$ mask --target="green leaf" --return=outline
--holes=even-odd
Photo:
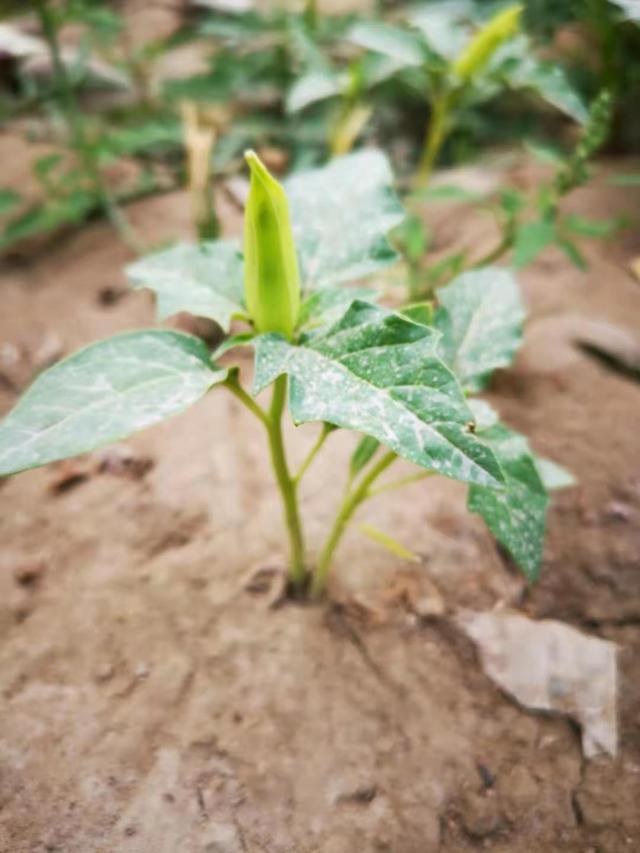
[[[342,87],[340,78],[330,70],[318,69],[312,69],[298,78],[287,94],[286,103],[286,109],[288,113],[294,113],[304,109],[312,104],[340,95]]]
[[[402,63],[406,66],[423,66],[428,54],[423,38],[417,33],[410,30],[375,21],[359,21],[348,32],[346,38],[351,42],[357,45],[382,54]]]
[[[213,385],[224,380],[228,371],[211,366],[207,346],[195,337],[167,330],[149,330],[122,334],[93,344],[77,352],[40,375],[5,419],[0,424],[0,477],[86,452],[121,439],[183,411],[203,395]]]
[[[445,360],[460,380],[466,391],[476,392],[485,387],[494,369],[510,365],[522,339],[522,327],[525,315],[517,284],[512,272],[505,268],[490,267],[464,273],[448,286],[438,291],[439,307],[436,312],[435,325],[443,334],[441,349]]]
[[[473,435],[469,427],[472,417],[457,379],[438,356],[439,332],[367,302],[354,302],[340,321],[305,346],[293,346],[278,335],[265,335],[257,339],[254,390],[256,394],[283,373],[290,376],[289,406],[295,423],[319,420],[370,435],[401,456],[423,467],[463,481],[495,486],[500,483],[502,475],[493,453]]]
[[[515,267],[519,269],[528,265],[548,246],[556,242],[556,234],[554,222],[546,220],[539,220],[526,223],[518,227],[515,239],[513,261]]]
[[[576,484],[576,478],[567,470],[553,461],[538,456],[534,456],[534,463],[539,476],[545,488],[549,491],[570,487]]]
[[[511,68],[508,77],[509,84],[518,88],[527,88],[533,90],[538,96],[580,123],[584,123],[588,117],[588,110],[579,95],[569,82],[565,73],[557,64],[536,60],[530,53]],[[527,49],[524,44],[521,48]]]
[[[574,242],[565,237],[557,237],[557,244],[558,246],[575,266],[582,271],[586,271],[588,267],[587,260]]]
[[[475,12],[475,4],[469,0],[432,0],[432,2],[421,4],[410,16],[411,22],[422,31],[430,47],[440,56],[450,60],[457,56],[467,40],[470,30],[469,22]]]
[[[526,196],[520,191],[510,188],[505,188],[499,193],[500,206],[509,217],[513,218],[525,208],[527,201]]]
[[[16,207],[21,200],[21,196],[13,190],[4,188],[6,189],[0,189],[0,215],[5,215]]]
[[[420,201],[452,203],[457,202],[462,203],[482,201],[486,197],[484,194],[466,189],[466,188],[454,185],[445,185],[441,184],[420,190],[413,194],[413,197]]]
[[[354,288],[344,287],[334,288],[328,287],[312,292],[302,303],[299,319],[299,327],[305,331],[325,326],[336,321],[344,314],[346,309],[355,301],[364,299],[370,301],[375,301],[375,291],[360,287]]]
[[[575,214],[570,214],[564,220],[564,224],[568,229],[577,234],[588,237],[597,238],[607,238],[620,228],[621,222],[620,217],[599,220],[591,219]]]
[[[415,215],[408,215],[393,232],[392,237],[395,245],[400,247],[408,261],[419,262],[426,253],[431,237],[428,227],[420,217]]]
[[[499,490],[472,485],[469,490],[468,509],[482,516],[494,536],[511,554],[528,579],[535,580],[539,575],[546,524],[546,516],[549,499],[535,464],[535,460],[524,437],[499,424],[480,432],[480,436],[495,453],[506,476],[506,487]]]
[[[157,317],[161,320],[183,311],[215,320],[226,332],[230,328],[232,317],[246,314],[243,304],[243,278],[242,257],[236,245],[225,241],[216,241],[197,245],[184,243],[144,257],[126,267],[126,272],[134,288],[149,288],[155,292],[157,299]]]
[[[355,478],[360,471],[366,466],[373,457],[380,446],[380,442],[376,439],[368,435],[364,435],[359,442],[351,457],[350,464],[350,478]]]
[[[400,313],[414,322],[427,326],[432,326],[434,322],[434,306],[433,301],[425,300],[418,302],[412,303],[405,306],[401,309]]]
[[[566,160],[566,155],[559,149],[547,143],[532,139],[527,139],[524,144],[528,151],[537,159],[541,162],[552,165],[557,166],[564,164]]]
[[[487,401],[479,398],[472,398],[468,400],[468,405],[472,412],[477,430],[485,430],[497,424],[499,420],[498,414]]]
[[[303,285],[306,290],[361,278],[377,271],[398,260],[398,256],[388,242],[387,233],[404,219],[404,211],[393,189],[393,176],[387,158],[379,151],[367,150],[333,160],[325,167],[297,174],[284,182],[289,200],[292,225],[300,262]]]
[[[413,552],[409,550],[396,539],[373,525],[368,523],[359,523],[358,530],[373,541],[385,548],[396,557],[412,562],[419,562],[419,557]]]

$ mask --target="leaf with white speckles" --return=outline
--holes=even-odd
[[[256,394],[283,373],[290,376],[289,406],[295,423],[319,420],[370,435],[401,456],[421,466],[462,481],[499,488],[502,472],[492,450],[473,435],[469,428],[472,417],[458,381],[438,355],[439,332],[367,302],[358,301],[352,304],[341,319],[324,333],[303,346],[294,346],[278,335],[264,335],[256,340],[255,390]]]
[[[490,267],[481,270],[464,273],[447,286],[438,291],[439,306],[435,318],[435,326],[443,332],[442,350],[445,360],[452,368],[467,391],[476,392],[484,388],[493,371],[510,364],[522,340],[522,327],[525,314],[516,281],[512,272],[505,268]]]
[[[215,384],[224,381],[228,372],[211,365],[207,348],[203,342],[192,336],[166,330],[148,330],[122,334],[90,345],[57,364],[39,376],[11,412],[0,424],[0,476],[7,475],[86,452],[121,439],[185,410]]]
[[[162,320],[182,311],[215,320],[227,332],[232,318],[246,313],[243,303],[243,267],[241,254],[235,243],[224,241],[214,241],[197,245],[184,243],[146,256],[128,266],[126,272],[135,288],[149,288],[156,293],[158,319]]]
[[[380,151],[366,150],[330,161],[325,167],[294,175],[284,183],[289,200],[292,225],[300,263],[303,286],[305,290],[354,280],[371,274],[399,259],[387,240],[387,234],[404,219],[404,211],[393,189],[393,175],[387,158]]]
[[[376,294],[373,290],[362,287],[326,287],[312,292],[302,303],[299,319],[299,325],[302,331],[306,333],[319,330],[336,321],[340,318],[354,301],[361,300],[375,301]]]
[[[506,487],[499,490],[471,485],[468,500],[469,510],[480,514],[495,537],[512,555],[529,580],[535,580],[539,574],[543,547],[549,498],[536,466],[536,459],[530,450],[526,438],[499,424],[479,432],[479,436],[495,453],[506,476]]]

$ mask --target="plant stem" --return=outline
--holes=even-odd
[[[290,476],[284,446],[281,421],[286,400],[287,384],[287,377],[283,375],[275,381],[267,428],[272,464],[283,503],[285,521],[288,533],[290,549],[289,576],[292,583],[299,588],[304,586],[307,576],[305,564],[304,544],[297,497],[297,482]]]
[[[435,472],[428,470],[423,470],[378,487],[375,489],[370,489],[368,497],[372,498],[386,492],[392,491],[422,480],[434,474]]]
[[[501,241],[494,248],[472,264],[470,268],[475,269],[492,264],[505,254],[512,246],[513,242],[513,237],[510,235],[505,235]]]
[[[311,32],[315,32],[318,26],[318,0],[306,0],[304,14],[305,23]]]
[[[416,177],[416,184],[418,188],[424,188],[428,182],[445,139],[448,117],[450,109],[450,99],[447,92],[436,96],[433,102],[431,115],[418,171]]]
[[[55,74],[55,82],[60,105],[68,127],[72,144],[88,177],[92,184],[105,214],[114,226],[125,243],[137,254],[141,254],[142,248],[126,218],[113,199],[101,174],[95,154],[86,137],[83,119],[62,56],[55,13],[48,0],[36,0],[37,11],[45,40],[48,46]]]
[[[314,460],[332,430],[331,426],[324,422],[323,424],[321,432],[293,479],[293,482],[297,485],[300,481]]]
[[[235,374],[224,382],[225,387],[253,414],[260,420],[268,430],[270,426],[270,419],[268,415],[240,385]]]
[[[334,553],[340,542],[350,520],[358,507],[371,496],[370,488],[373,483],[398,457],[394,452],[389,451],[378,461],[362,479],[355,489],[345,496],[336,516],[334,524],[321,553],[317,567],[313,574],[311,596],[316,599],[321,596],[324,591],[330,572]]]

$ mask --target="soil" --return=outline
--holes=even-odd
[[[127,447],[21,475],[0,483],[0,685],[0,850],[7,853],[458,853],[463,851],[613,853],[640,850],[640,449],[634,426],[640,417],[640,387],[583,354],[572,340],[584,317],[640,329],[640,287],[627,268],[640,252],[637,228],[611,244],[590,244],[588,273],[574,269],[552,250],[521,276],[530,316],[525,345],[514,368],[497,376],[488,396],[508,423],[529,435],[536,450],[572,469],[580,485],[554,496],[542,580],[529,590],[478,519],[466,514],[463,487],[441,479],[415,484],[399,495],[380,496],[362,515],[411,546],[420,563],[402,562],[352,530],[339,550],[330,603],[314,607],[290,603],[277,607],[245,579],[256,568],[282,565],[281,521],[259,429],[231,397],[213,392],[191,411],[128,441]],[[4,412],[52,350],[67,350],[119,330],[151,325],[154,311],[148,293],[122,293],[127,252],[106,224],[94,224],[45,251],[4,265],[0,277],[0,411]],[[538,618],[557,618],[620,644],[620,749],[617,759],[582,760],[578,730],[564,718],[525,712],[484,676],[474,646],[459,633],[449,615],[460,607],[486,609],[506,602]],[[317,549],[339,494],[352,437],[336,435],[309,476],[302,500],[312,549]],[[178,192],[139,203],[129,213],[150,243],[191,235],[189,198]],[[459,210],[440,208],[429,213],[440,248],[462,243],[488,249],[492,242],[491,224]],[[610,187],[604,177],[572,198],[572,210],[600,216],[638,208],[640,193]],[[412,605],[415,589],[429,596],[435,587],[445,603],[444,615],[420,615]],[[288,430],[295,457],[300,460],[316,434],[313,426]],[[221,196],[223,218],[230,233],[239,233],[240,214]],[[540,174],[521,169],[514,177],[530,185]]]

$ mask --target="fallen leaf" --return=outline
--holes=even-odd
[[[616,709],[617,691],[616,644],[587,635],[566,624],[551,620],[536,621],[513,611],[476,612],[461,610],[456,620],[460,627],[478,645],[485,674],[526,708],[567,714],[581,725],[583,753],[588,759],[604,751],[614,758],[617,750],[617,724]]]

